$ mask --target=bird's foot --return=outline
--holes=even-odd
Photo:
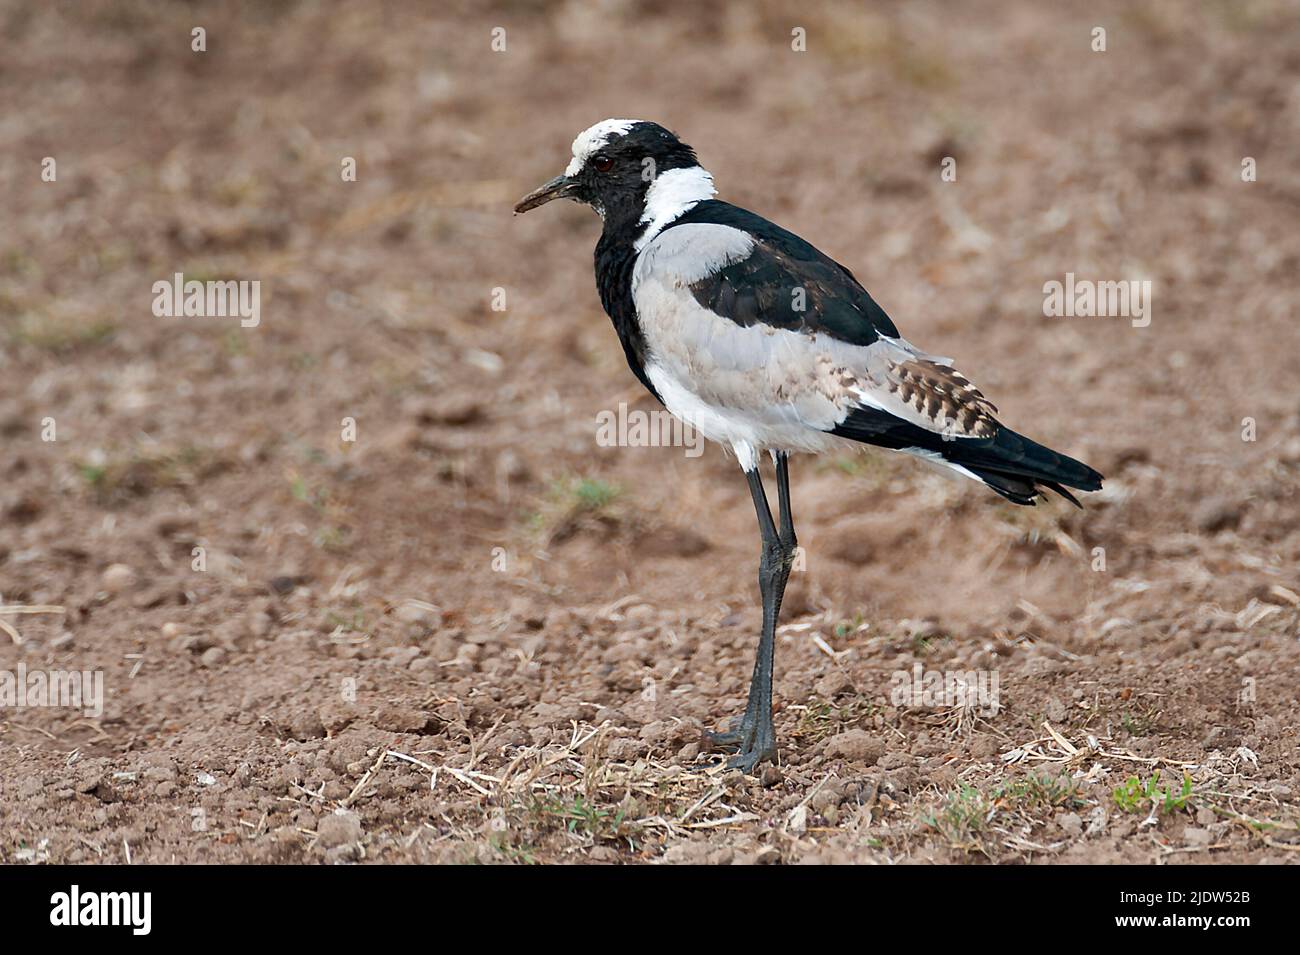
[[[747,715],[734,721],[731,730],[718,733],[706,731],[706,738],[713,748],[735,754],[726,763],[727,769],[738,769],[747,774],[752,774],[758,765],[776,759],[775,733],[770,718],[765,721]]]
[[[740,717],[733,719],[730,730],[721,732],[705,731],[705,738],[713,749],[725,752],[736,752],[740,750],[745,739],[749,734],[745,718]]]
[[[775,762],[776,756],[775,746],[771,746],[765,749],[756,748],[743,750],[730,758],[726,764],[726,769],[737,769],[746,774],[753,775],[758,765],[764,762]]]

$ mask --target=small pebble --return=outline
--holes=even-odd
[[[120,563],[115,563],[108,566],[102,573],[101,581],[105,589],[111,594],[119,594],[133,587],[137,580],[135,572],[127,565]]]

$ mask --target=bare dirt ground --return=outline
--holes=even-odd
[[[1300,848],[1296,730],[1300,436],[1300,233],[1300,15],[1293,3],[569,3],[0,4],[0,671],[102,671],[103,713],[60,707],[0,707],[0,860],[7,862],[1289,862]],[[851,267],[916,345],[955,358],[1016,428],[1096,465],[1108,480],[1080,512],[1059,501],[1026,510],[897,455],[794,460],[795,508],[806,560],[793,576],[776,655],[781,763],[754,779],[713,769],[700,737],[742,710],[758,625],[756,529],[743,478],[720,450],[598,446],[596,415],[619,406],[651,411],[597,302],[589,259],[600,225],[590,211],[568,204],[512,219],[511,201],[564,167],[573,134],[607,115],[656,118],[694,145],[726,198],[777,219]],[[1151,320],[1044,317],[1043,285],[1068,273],[1094,280],[1151,280]],[[154,316],[152,283],[185,278],[261,280],[261,321]],[[998,680],[998,710],[895,697],[896,673],[974,671]]]

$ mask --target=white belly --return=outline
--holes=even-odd
[[[770,408],[731,408],[714,404],[702,398],[663,366],[652,362],[646,367],[647,374],[670,412],[708,439],[732,448],[743,468],[750,471],[756,466],[758,454],[765,450],[820,453],[852,443],[800,422],[791,407],[774,403]]]

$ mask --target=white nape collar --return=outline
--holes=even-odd
[[[638,252],[661,232],[664,228],[698,203],[712,198],[716,193],[711,174],[700,166],[668,170],[657,176],[647,190],[645,207],[640,223],[648,223],[647,227],[634,244],[634,249]]]

